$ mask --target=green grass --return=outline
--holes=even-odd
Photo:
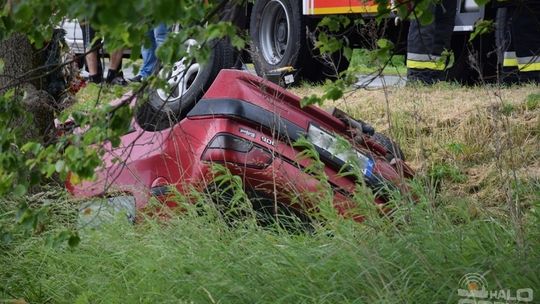
[[[82,242],[76,248],[48,246],[45,241],[48,233],[15,240],[0,253],[0,299],[22,299],[34,303],[330,303],[411,303],[456,302],[460,279],[467,273],[482,273],[493,289],[514,289],[540,286],[540,276],[535,266],[540,260],[540,232],[538,218],[533,219],[526,227],[522,244],[516,247],[516,231],[506,222],[492,218],[475,219],[470,216],[466,199],[454,200],[452,206],[434,207],[422,200],[415,206],[401,206],[393,221],[373,217],[361,225],[345,220],[329,220],[311,233],[290,233],[281,230],[263,229],[247,221],[230,228],[217,217],[189,213],[163,222],[149,219],[135,226],[129,225],[120,220],[98,230],[82,232]]]
[[[116,99],[120,98],[124,94],[131,90],[136,90],[139,86],[136,84],[130,84],[126,87],[118,86],[114,86],[103,84],[88,83],[85,87],[80,90],[76,95],[77,102],[72,106],[66,109],[63,113],[68,115],[76,111],[88,112],[92,109],[101,105],[107,104]]]
[[[382,74],[387,75],[398,75],[405,76],[407,71],[404,61],[404,55],[394,55],[388,63],[384,62],[379,62],[376,60],[371,59],[369,51],[364,49],[354,49],[349,68],[350,69],[359,74],[366,74],[366,75],[378,72],[384,67]]]

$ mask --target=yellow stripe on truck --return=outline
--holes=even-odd
[[[408,59],[406,63],[407,68],[421,69],[440,70],[444,70],[445,66],[444,62],[424,61],[420,61],[412,60]]]
[[[378,11],[378,6],[374,5],[376,6],[363,6],[341,7],[332,7],[318,8],[314,8],[310,10],[312,14],[316,15],[329,14],[336,14],[359,13],[377,13]]]

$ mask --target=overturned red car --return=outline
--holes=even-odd
[[[212,85],[200,100],[169,128],[152,129],[134,118],[130,133],[123,135],[120,147],[107,150],[103,159],[103,166],[97,170],[95,180],[76,183],[70,178],[67,183],[68,190],[77,197],[104,197],[113,208],[126,210],[131,219],[136,218],[138,212],[146,207],[150,197],[155,196],[169,207],[174,207],[175,203],[166,198],[175,189],[184,194],[191,190],[206,191],[213,181],[212,166],[217,163],[222,164],[234,175],[241,177],[246,194],[258,197],[258,208],[263,208],[267,205],[276,206],[290,210],[295,214],[305,214],[309,210],[317,207],[317,202],[312,194],[320,190],[320,179],[305,170],[314,161],[310,159],[299,159],[298,154],[306,148],[293,144],[304,137],[324,165],[323,171],[333,192],[333,203],[338,212],[344,216],[360,220],[363,216],[355,211],[356,204],[350,199],[358,184],[363,184],[372,190],[375,196],[374,204],[385,205],[390,190],[408,192],[404,180],[413,176],[413,171],[403,162],[403,154],[393,142],[363,122],[352,118],[337,109],[332,115],[314,106],[301,107],[299,98],[273,83],[245,72],[234,70],[222,70]],[[91,215],[100,208],[90,203],[82,208],[83,214]],[[343,151],[342,139],[349,143],[349,147]],[[354,169],[360,174],[343,174]]]

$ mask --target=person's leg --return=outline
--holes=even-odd
[[[499,7],[497,11],[496,20],[496,36],[495,34],[498,59],[498,65],[500,69],[500,77],[499,79],[501,83],[510,84],[519,83],[518,66],[518,61],[516,55],[511,29],[513,11],[513,7]]]
[[[154,60],[152,65],[152,69],[151,73],[153,73],[159,68],[158,66],[159,62],[158,64],[159,59],[157,57],[156,52],[159,47],[164,43],[167,37],[168,32],[168,28],[167,27],[164,23],[161,23],[153,29],[154,43],[155,43],[154,48],[152,54]]]
[[[524,1],[516,7],[512,20],[512,34],[515,39],[515,46],[518,63],[520,79],[523,82],[529,82],[540,83],[540,4],[529,1]]]
[[[151,30],[146,34],[150,44],[149,47],[141,46],[141,52],[143,60],[143,63],[140,70],[138,74],[144,79],[149,77],[152,73],[157,59],[155,55],[156,45],[156,41],[154,33],[154,30]]]
[[[121,70],[121,65],[122,61],[123,51],[124,50],[120,49],[110,54],[109,70],[108,71],[106,81],[107,83],[119,85],[126,85],[127,83],[123,77],[123,74]]]
[[[164,23],[160,23],[157,27],[153,28],[155,29],[153,30],[156,44],[156,47],[159,48],[165,41],[168,33],[168,29],[166,25]]]
[[[155,71],[158,60],[155,51],[156,53],[157,48],[163,44],[167,36],[168,30],[165,24],[161,23],[153,29],[148,32],[147,34],[150,44],[148,48],[143,45],[141,48],[141,52],[143,60],[143,64],[137,76],[129,80],[131,81],[138,82],[144,79],[149,77]]]
[[[116,70],[116,71],[120,70],[123,54],[123,50],[121,49],[116,51],[115,51],[110,55],[109,70]]]
[[[412,20],[409,29],[407,45],[407,65],[408,71],[407,76],[410,81],[418,81],[430,84],[445,79],[446,63],[440,58],[445,49],[450,49],[450,44],[456,10],[456,0],[445,0],[438,4],[434,4],[431,9],[434,16],[434,20],[431,24],[423,25],[417,20]]]
[[[87,52],[91,49],[95,49],[85,56],[86,64],[87,69],[89,73],[89,82],[100,83],[102,80],[103,74],[100,61],[99,54],[99,49],[101,46],[101,41],[99,40],[95,42],[90,46],[91,42],[95,37],[95,32],[93,28],[89,26],[86,22],[81,24],[84,45]]]

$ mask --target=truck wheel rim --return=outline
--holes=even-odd
[[[267,3],[264,8],[262,13],[260,31],[259,36],[261,52],[266,62],[273,65],[279,64],[283,58],[290,40],[290,25],[291,27],[290,17],[283,3],[278,0],[272,0]]]

